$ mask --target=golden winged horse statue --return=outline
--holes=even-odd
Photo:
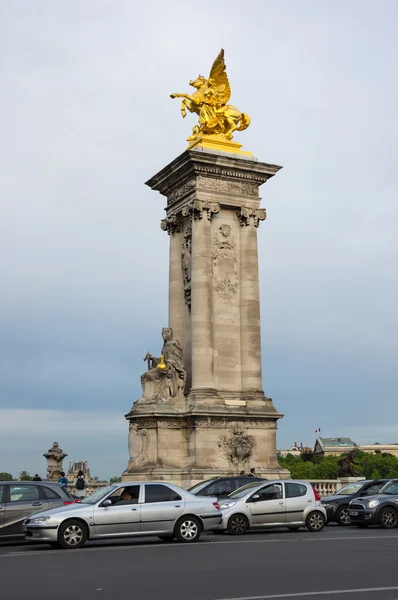
[[[185,118],[187,110],[192,113],[196,113],[199,117],[199,124],[194,126],[192,134],[187,140],[193,142],[205,136],[210,136],[224,140],[231,140],[235,131],[242,131],[250,125],[250,117],[245,113],[240,112],[237,108],[227,103],[231,95],[231,91],[224,61],[224,50],[222,49],[213,63],[208,80],[200,75],[196,80],[192,80],[188,83],[197,90],[192,95],[176,93],[171,94],[171,98],[182,98],[181,115]]]

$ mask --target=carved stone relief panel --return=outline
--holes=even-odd
[[[184,235],[182,246],[181,254],[181,258],[183,278],[184,296],[185,302],[190,309],[191,307],[191,277],[192,255],[192,229],[189,225],[185,230]]]
[[[173,189],[173,191],[169,192],[168,197],[168,204],[171,204],[181,199],[185,196],[193,192],[196,188],[196,182],[193,178],[192,180],[188,181],[182,185]]]
[[[239,427],[235,427],[226,435],[221,437],[219,441],[219,449],[224,455],[228,462],[233,465],[243,465],[249,460],[253,453],[255,442],[254,437],[247,434],[243,428]]]
[[[214,289],[221,302],[228,305],[233,305],[239,288],[238,265],[236,242],[235,238],[232,234],[231,226],[228,224],[221,224],[218,229],[213,242],[212,254],[213,260],[213,271]]]
[[[258,197],[258,184],[246,181],[233,181],[225,179],[215,178],[211,178],[199,175],[197,178],[197,191],[204,191],[220,193],[228,195],[249,196]]]

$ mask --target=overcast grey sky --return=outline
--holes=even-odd
[[[161,347],[160,330],[167,322],[168,237],[159,227],[165,200],[143,183],[183,151],[195,117],[180,118],[178,102],[170,100],[169,93],[188,91],[188,81],[200,73],[206,75],[221,46],[225,49],[233,103],[252,117],[251,127],[235,137],[261,160],[283,165],[284,169],[261,190],[269,218],[259,228],[264,379],[264,391],[285,416],[279,425],[278,447],[296,442],[313,443],[317,426],[324,435],[349,435],[357,442],[398,442],[398,320],[397,316],[398,190],[398,84],[396,75],[398,4],[395,0],[340,0],[230,1],[226,3],[202,0],[193,13],[188,2],[101,0],[0,0],[0,212],[0,470],[46,472],[42,455],[56,439],[72,460],[88,460],[93,474],[105,478],[122,472],[127,464],[127,424],[123,417],[141,393],[139,378],[148,347],[155,355]]]

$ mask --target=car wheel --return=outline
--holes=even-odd
[[[348,506],[343,506],[338,509],[336,516],[336,522],[341,526],[347,526],[351,525],[351,520],[349,516]]]
[[[245,534],[249,526],[248,519],[244,515],[240,514],[236,514],[231,516],[228,522],[227,528],[229,533],[232,535],[241,535]]]
[[[398,514],[396,510],[392,507],[386,507],[380,511],[379,518],[379,523],[382,528],[396,528],[398,521]]]
[[[168,542],[172,541],[174,538],[174,536],[172,535],[161,535],[163,536],[158,536],[158,537],[161,541]]]
[[[201,521],[200,523],[199,519],[193,516],[188,516],[180,518],[175,527],[174,535],[179,542],[190,543],[196,542],[199,538],[201,534],[202,528]]]
[[[84,544],[87,539],[87,530],[85,526],[81,521],[77,520],[68,520],[59,527],[59,531],[58,538],[60,546],[65,549],[74,549],[81,548]]]
[[[320,532],[324,528],[326,520],[324,516],[321,512],[315,511],[309,514],[306,519],[306,526],[309,531],[314,532]]]

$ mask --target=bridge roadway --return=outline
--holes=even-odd
[[[44,598],[58,600],[158,600],[263,600],[283,598],[358,600],[398,600],[398,529],[394,530],[344,528],[330,526],[317,534],[301,531],[272,530],[250,533],[242,537],[204,535],[197,544],[163,543],[154,538],[138,538],[132,541],[92,542],[80,550],[70,551],[54,550],[46,546],[0,543],[0,567],[1,597],[14,600]]]

